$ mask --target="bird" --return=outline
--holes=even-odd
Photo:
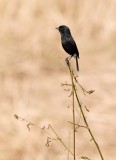
[[[67,57],[66,60],[67,61],[68,59],[68,61],[73,57],[77,58],[76,59],[76,63],[77,71],[79,71],[79,63],[78,65],[79,52],[76,44],[75,41],[72,36],[70,31],[69,27],[65,26],[66,25],[62,25],[57,28],[56,29],[60,32],[61,36],[61,43],[63,48],[70,56],[71,57]]]

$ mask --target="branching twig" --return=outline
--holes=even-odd
[[[40,130],[41,128],[34,124],[30,122],[25,119],[18,116],[19,115],[14,114],[14,117],[18,120],[24,121],[27,122],[27,127],[30,132],[30,126],[33,125],[39,128]]]
[[[78,82],[77,78],[78,77],[74,75],[74,74],[73,72],[73,76],[75,80],[75,81],[79,86],[82,90],[84,95],[87,95],[85,93],[91,94],[96,90],[92,90],[92,89],[88,91]]]
[[[66,150],[68,150],[68,152],[72,155],[74,154],[69,150],[71,149],[68,149],[68,148],[60,137],[50,124],[48,126],[48,130],[50,128],[54,134],[55,134],[56,138],[51,138],[50,134],[48,132],[47,133],[45,129],[47,128],[44,126],[42,128],[35,124],[30,122],[27,120],[23,118],[22,118],[15,114],[14,117],[18,120],[25,121],[27,123],[27,127],[30,132],[30,125],[33,125],[40,129],[41,129],[41,134],[44,130],[44,132],[47,136],[47,141],[45,145],[45,146],[49,147],[49,146],[53,139],[54,140],[59,140],[62,144]]]
[[[72,69],[71,68],[69,61],[67,60],[66,62],[68,66],[70,74],[71,80],[71,84],[65,83],[60,84],[63,86],[68,86],[69,88],[69,89],[65,89],[65,91],[69,91],[71,90],[70,96],[72,96],[72,105],[73,109],[72,113],[73,117],[73,122],[68,122],[71,123],[73,126],[73,152],[71,151],[69,147],[66,146],[66,145],[55,130],[53,128],[49,123],[48,128],[48,129],[52,129],[50,130],[55,134],[56,138],[51,138],[51,136],[48,136],[50,134],[45,131],[46,127],[40,128],[39,126],[26,120],[27,119],[22,118],[15,114],[14,117],[19,120],[24,121],[27,123],[27,127],[30,132],[30,126],[33,125],[39,128],[40,129],[41,129],[41,133],[43,133],[43,132],[47,134],[47,142],[46,142],[45,146],[49,147],[49,146],[52,141],[53,140],[57,140],[61,142],[61,143],[68,152],[68,158],[69,156],[69,152],[72,155],[74,160],[76,160],[76,147],[75,149],[76,145],[76,136],[75,138],[76,130],[77,128],[82,127],[87,129],[97,149],[102,160],[104,160],[104,159],[99,146],[95,139],[87,121],[84,113],[82,105],[78,96],[77,91],[76,84],[78,84],[78,85],[82,90],[85,96],[86,94],[84,93],[86,93],[90,94],[94,92],[94,90],[87,91],[86,89],[82,87],[78,81],[76,76],[74,74]],[[75,109],[76,111],[75,104],[75,97],[78,104],[82,118],[84,122],[85,126],[84,125],[80,125],[75,123]],[[81,159],[90,160],[88,157],[84,156],[82,156]],[[87,111],[89,110],[85,107]],[[71,87],[73,89],[70,89]]]
[[[56,136],[57,138],[62,144],[65,148],[67,150],[73,155],[73,154],[69,149],[64,143],[58,134],[49,123],[48,129],[49,128],[50,128]]]
[[[78,97],[76,88],[74,84],[74,81],[72,81],[72,84],[73,88],[76,98],[77,102],[81,112],[84,122],[91,136],[92,140],[93,140],[96,147],[102,160],[104,160],[104,159],[99,146],[95,139],[95,138],[89,126],[85,116],[84,112],[82,108],[82,106],[80,102],[79,97]],[[67,63],[70,73],[71,78],[72,80],[72,76],[75,77],[70,65],[69,60]],[[84,89],[82,88],[84,87],[81,87],[83,91],[87,91]],[[75,79],[77,78],[74,78],[76,82],[79,82]],[[94,91],[90,91],[91,93]],[[74,124],[75,126],[75,123]]]

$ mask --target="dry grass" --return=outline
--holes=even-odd
[[[67,107],[70,103],[70,99],[67,98],[68,94],[60,87],[60,83],[69,79],[64,61],[65,54],[61,47],[59,34],[54,28],[62,24],[68,25],[71,29],[74,37],[78,44],[80,52],[80,66],[79,81],[87,88],[92,88],[97,91],[90,97],[82,97],[82,101],[86,104],[91,111],[88,115],[88,119],[92,129],[101,147],[105,159],[110,159],[115,160],[116,152],[115,154],[116,142],[115,138],[116,128],[115,116],[116,114],[115,104],[116,68],[115,62],[116,58],[115,50],[116,32],[116,12],[115,8],[116,4],[116,0],[99,0],[89,1],[80,0],[76,1],[64,0],[65,1],[57,0],[40,1],[36,0],[12,0],[9,2],[8,0],[0,1],[0,118],[1,116],[0,125],[0,160],[22,160],[55,159],[55,160],[67,158],[67,154],[61,145],[54,142],[52,144],[49,148],[45,148],[46,137],[41,137],[40,131],[32,126],[30,134],[28,131],[25,124],[14,119],[13,114],[17,114],[41,126],[51,123],[67,143],[68,136],[68,129],[70,125],[66,122],[72,118],[69,110]],[[93,158],[95,160],[97,160],[97,154],[93,146],[89,145],[89,136],[81,129],[77,135],[77,153],[79,156],[86,155]]]

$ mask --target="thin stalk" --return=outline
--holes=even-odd
[[[65,148],[65,149],[69,151],[70,153],[70,154],[74,155],[73,154],[70,150],[64,143],[60,137],[49,123],[49,126],[56,136],[57,138],[62,144]]]
[[[83,111],[80,101],[78,97],[75,85],[73,80],[75,77],[73,71],[71,69],[70,64],[68,61],[67,64],[69,68],[70,73],[72,82],[73,91],[76,97],[76,99],[78,103],[82,116],[84,121],[89,133],[90,133],[91,136],[93,141],[94,141],[94,143],[97,149],[102,160],[104,160],[104,159],[99,146],[95,139],[95,138],[89,126]],[[75,126],[75,123],[74,124]]]
[[[72,103],[73,111],[72,109],[73,114],[72,112],[73,118],[73,152],[74,156],[73,154],[74,158],[73,156],[74,160],[76,159],[76,151],[75,153],[76,147],[75,148],[76,144],[76,140],[75,133],[76,135],[75,128],[75,110],[74,97],[75,97],[74,92],[74,87],[73,74],[72,70],[70,69],[70,72],[72,84]],[[70,67],[70,65],[68,66]]]
[[[104,160],[104,159],[99,146],[95,139],[95,137],[94,137],[92,132],[85,117],[82,107],[80,102],[75,88],[74,89],[75,94],[79,107],[83,117],[83,119],[89,132],[91,136],[93,141],[94,141],[95,145],[96,146],[102,160]]]

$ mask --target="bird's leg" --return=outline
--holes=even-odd
[[[69,64],[69,60],[74,56],[70,55],[72,56],[67,57],[65,60],[68,66]]]
[[[67,64],[68,66],[69,64],[70,59],[74,56],[70,56],[65,59],[65,60]]]
[[[65,60],[66,63],[69,67],[69,63],[68,56]]]
[[[70,61],[70,60],[73,56],[72,55],[68,57],[64,60],[67,62],[68,61]]]
[[[70,61],[70,60],[73,56],[72,55],[68,57],[68,61]]]

